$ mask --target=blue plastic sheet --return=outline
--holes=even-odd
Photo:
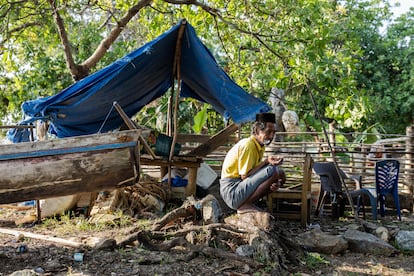
[[[21,124],[26,124],[40,118],[51,122],[51,132],[59,137],[68,137],[105,132],[119,128],[123,123],[122,119],[113,107],[113,102],[117,101],[127,115],[131,117],[137,113],[147,104],[165,94],[173,84],[173,68],[178,30],[183,22],[180,22],[162,35],[104,68],[75,83],[53,96],[47,97],[25,102],[22,106],[26,119]],[[181,78],[182,82],[180,96],[189,97],[211,104],[213,108],[224,116],[226,120],[231,119],[237,123],[253,121],[256,113],[269,111],[270,107],[263,101],[246,92],[231,79],[217,63],[214,57],[197,36],[195,30],[190,24],[186,23],[181,45]],[[12,130],[8,136],[13,142],[20,142],[25,140],[28,135],[22,135],[19,130]]]

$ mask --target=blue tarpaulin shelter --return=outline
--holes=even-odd
[[[127,115],[131,117],[141,110],[145,105],[165,94],[174,84],[174,60],[178,55],[180,59],[181,97],[191,97],[210,104],[227,119],[232,119],[236,124],[254,120],[256,113],[269,111],[270,107],[264,102],[248,93],[239,86],[219,67],[210,51],[197,36],[194,28],[184,20],[166,32],[155,39],[104,68],[75,83],[53,96],[47,97],[25,102],[22,106],[26,119],[20,124],[27,124],[39,119],[49,121],[51,125],[51,131],[59,138],[97,133],[98,131],[105,132],[119,128],[124,122],[117,112],[108,113],[116,100]],[[14,142],[20,142],[29,138],[28,134],[21,133],[22,130],[14,130],[9,133],[9,138]],[[181,40],[181,53],[176,56],[176,47],[180,26],[185,27]]]

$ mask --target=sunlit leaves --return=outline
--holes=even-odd
[[[256,0],[248,1],[224,0],[200,1],[201,5],[191,4],[172,4],[162,0],[154,0],[130,21],[104,56],[90,72],[98,70],[163,33],[182,19],[187,19],[227,73],[233,79],[248,92],[266,101],[273,86],[286,90],[285,103],[289,109],[296,111],[307,126],[320,127],[314,119],[312,107],[307,89],[310,83],[319,88],[313,90],[318,106],[324,118],[336,121],[339,128],[358,130],[379,121],[387,124],[386,112],[402,118],[399,130],[408,123],[413,112],[413,25],[413,11],[394,22],[385,35],[379,32],[385,18],[389,18],[389,7],[383,0],[351,0],[341,1],[321,0]],[[1,106],[0,115],[18,111],[22,101],[36,97],[55,94],[71,82],[58,32],[49,6],[46,1],[38,2],[26,0],[15,6],[7,5],[0,6],[1,21],[8,24],[0,24],[0,57],[2,61],[0,75],[0,101],[7,104]],[[90,57],[132,5],[130,0],[111,1],[107,0],[89,1],[56,1],[68,34],[72,53],[76,63],[81,63]],[[180,105],[180,125],[190,131],[193,123],[192,119],[201,109],[203,104],[185,100],[185,105]],[[159,105],[146,107],[141,116],[154,126],[166,127],[164,120],[158,120],[165,110],[166,99],[162,98]],[[208,108],[207,125],[222,125],[222,118]],[[386,113],[376,112],[379,105],[384,106]],[[3,12],[11,6],[10,13]]]
[[[196,114],[194,118],[194,122],[193,129],[196,134],[200,134],[203,128],[203,127],[207,121],[207,105],[204,105],[202,109]]]

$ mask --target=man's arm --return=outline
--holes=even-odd
[[[265,166],[265,165],[269,164],[267,159],[263,161],[259,164],[259,165],[252,169],[246,174],[248,175],[241,175],[241,179],[243,180],[249,176],[253,175],[255,173]]]
[[[241,179],[243,180],[249,176],[252,175],[258,171],[265,166],[269,164],[273,165],[273,166],[282,164],[283,163],[283,159],[281,156],[277,156],[271,155],[273,156],[269,156],[257,166],[248,172],[247,175],[241,175]]]

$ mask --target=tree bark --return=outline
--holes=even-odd
[[[103,39],[93,54],[81,64],[76,64],[73,58],[72,52],[66,30],[64,24],[63,20],[60,15],[57,8],[54,0],[48,0],[49,5],[51,6],[53,15],[56,23],[62,45],[64,48],[64,52],[67,65],[72,77],[76,81],[82,79],[88,75],[90,71],[90,68],[94,67],[101,59],[106,53],[110,47],[117,38],[124,28],[133,17],[144,7],[150,4],[153,0],[142,0],[135,5],[131,7],[128,11],[125,16],[118,21],[116,26],[105,39]]]

